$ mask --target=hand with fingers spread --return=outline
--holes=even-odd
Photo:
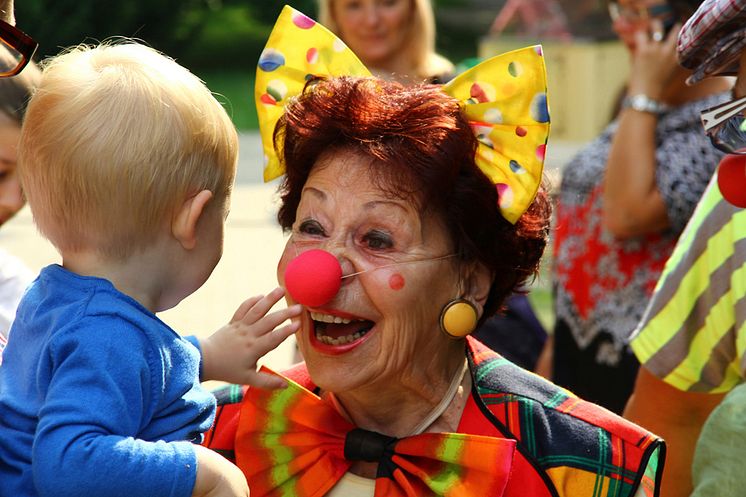
[[[265,296],[255,296],[243,302],[238,308],[230,322],[209,337],[200,341],[203,360],[203,380],[217,380],[272,389],[283,388],[286,384],[278,378],[257,371],[257,360],[278,346],[298,329],[299,322],[295,321],[278,328],[282,323],[299,315],[301,308],[299,304],[271,313],[267,312],[284,296],[284,290],[278,287]]]
[[[651,35],[646,29],[637,30],[634,35],[635,51],[632,53],[628,93],[632,95],[637,94],[643,94],[655,99],[659,99],[675,74],[678,67],[676,52],[677,35],[681,27],[680,23],[675,25],[665,36],[662,23],[657,19],[652,21]]]

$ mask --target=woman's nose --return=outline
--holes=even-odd
[[[289,262],[286,268],[284,277],[286,289],[296,302],[311,307],[319,307],[330,301],[338,293],[342,283],[342,269],[337,258],[329,252],[321,249],[313,249],[304,252]]]
[[[380,20],[380,14],[379,7],[375,6],[376,5],[371,5],[366,8],[363,14],[363,18],[366,25],[376,25]]]

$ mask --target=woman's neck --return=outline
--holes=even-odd
[[[392,81],[396,81],[405,84],[411,84],[423,82],[421,78],[417,73],[416,68],[403,57],[398,57],[367,66],[373,75],[382,79]]]
[[[337,395],[327,393],[326,398],[346,417],[358,427],[400,438],[426,432],[456,432],[473,383],[462,353],[441,370],[441,374],[428,375],[424,374],[415,375],[411,378],[403,374],[397,382],[387,388],[373,388],[371,393],[365,392],[348,392]],[[355,461],[348,471],[359,476],[372,479],[376,477],[378,464],[374,462]]]
[[[352,391],[341,392],[334,394],[322,393],[322,397],[331,401],[339,411],[358,427],[396,437],[409,436],[439,405],[446,396],[451,395],[451,399],[429,426],[421,427],[421,431],[432,431],[437,425],[437,431],[455,431],[468,395],[471,383],[468,371],[464,372],[465,357],[461,348],[460,354],[451,356],[442,361],[432,361],[432,367],[426,368],[412,367],[396,375],[396,380],[389,380]]]

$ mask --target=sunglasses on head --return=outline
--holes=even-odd
[[[716,148],[730,154],[746,155],[746,105],[746,97],[738,99],[703,110],[700,115],[703,126],[706,134]]]
[[[31,59],[39,44],[29,36],[14,26],[1,20],[0,21],[0,46],[4,47],[6,54],[0,54],[0,77],[8,77],[13,76],[21,72]]]

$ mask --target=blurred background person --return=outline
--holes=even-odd
[[[696,10],[699,0],[623,0],[608,4],[615,31],[629,52],[630,72],[621,109],[611,124],[564,168],[558,200],[554,255],[553,291],[556,318],[553,340],[547,345],[552,351],[552,379],[584,398],[620,413],[629,397],[639,365],[626,342],[639,321],[663,267],[714,170],[721,153],[711,147],[701,131],[699,110],[726,101],[731,82],[723,78],[710,79],[688,87],[685,82],[690,73],[676,62],[676,35],[681,23]]]
[[[625,411],[626,417],[647,427],[664,437],[669,445],[662,492],[668,497],[705,496],[732,497],[744,495],[746,479],[742,461],[746,450],[746,256],[746,155],[727,155],[721,162],[665,269],[631,346],[642,364],[632,396]],[[713,144],[731,153],[746,151],[746,140],[742,132],[746,117],[746,0],[706,0],[680,32],[678,49],[681,64],[694,70],[693,80],[710,76],[737,74],[738,78],[733,90],[733,101],[718,108],[703,111],[706,132],[713,137]],[[722,114],[723,121],[718,123],[710,117]]]
[[[435,52],[435,20],[430,0],[319,0],[319,22],[341,38],[375,76],[410,84],[425,81],[436,83],[444,83],[453,77],[454,67],[450,61]]]
[[[0,78],[0,228],[24,206],[25,201],[16,172],[17,145],[27,102],[40,77],[40,71],[35,64],[31,63],[19,74],[10,78]],[[26,287],[31,281],[34,275],[21,261],[0,248],[0,365],[2,361],[2,352],[7,342],[10,325],[14,317],[17,305]],[[4,47],[0,47],[0,59],[11,57]]]

